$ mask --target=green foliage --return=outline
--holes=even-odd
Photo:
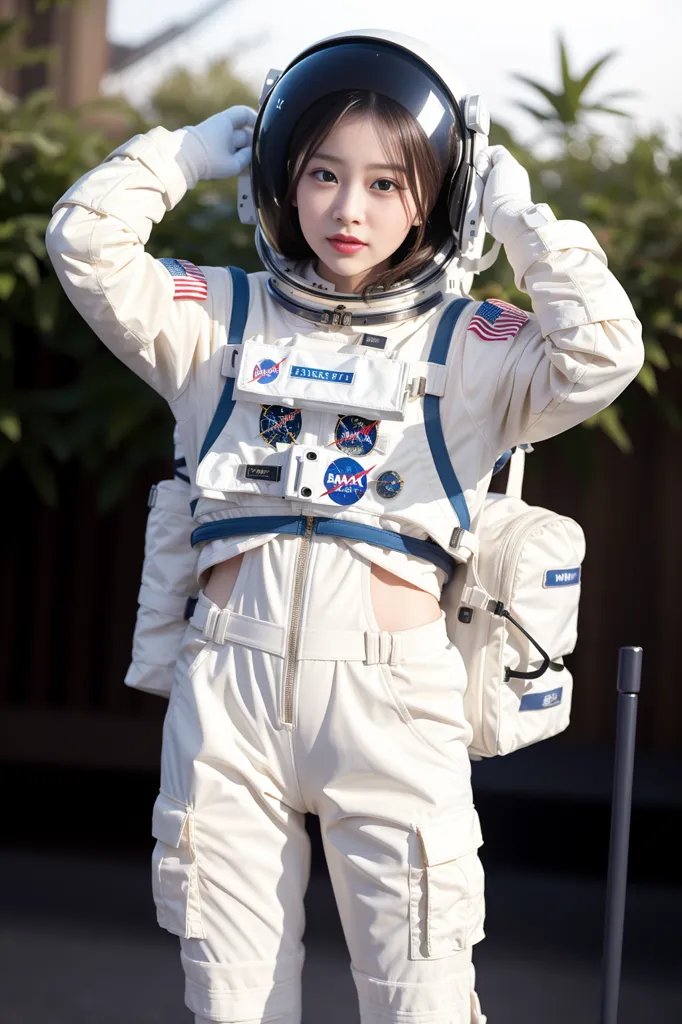
[[[170,130],[199,123],[218,111],[234,105],[245,105],[257,109],[257,98],[245,84],[235,77],[231,69],[229,57],[214,60],[203,73],[194,73],[185,69],[179,69],[172,73],[154,94],[152,119],[155,124],[162,124]]]
[[[0,65],[5,68],[17,68],[34,65],[54,62],[55,54],[52,47],[33,48],[29,50],[23,49],[20,44],[22,35],[28,27],[27,19],[12,18],[8,19],[0,19]]]
[[[158,90],[147,120],[120,100],[99,101],[75,111],[60,110],[50,92],[40,91],[22,102],[0,91],[0,467],[15,459],[45,502],[57,502],[59,465],[75,461],[94,474],[101,507],[108,508],[124,495],[132,477],[152,460],[170,455],[171,419],[165,403],[106,350],[67,301],[47,260],[43,238],[55,202],[80,175],[97,164],[122,140],[159,122],[171,129],[200,120],[236,102],[255,106],[255,97],[231,73],[229,61],[219,61],[202,76],[178,71]],[[658,392],[658,375],[680,366],[679,341],[682,336],[682,154],[669,152],[658,136],[634,138],[624,160],[613,161],[602,138],[592,135],[573,142],[553,158],[541,159],[524,149],[506,128],[495,125],[490,142],[507,145],[530,171],[536,201],[548,201],[558,216],[587,220],[608,253],[611,267],[628,292],[643,323],[648,358],[638,383],[623,400],[569,435],[575,448],[590,440],[589,429],[603,429],[622,450],[628,450],[627,420],[637,405],[633,393],[656,403],[672,425],[679,425],[679,411],[666,405]],[[176,256],[207,265],[234,263],[248,271],[260,268],[253,244],[253,229],[241,225],[236,214],[235,181],[200,183],[155,229],[148,247],[154,256]],[[577,119],[586,108],[581,97],[604,63],[605,57],[578,80],[569,75],[567,59],[562,59],[566,97],[554,105],[558,118]],[[476,296],[501,296],[528,308],[528,298],[516,292],[507,262],[502,257],[477,283]],[[0,64],[16,38],[17,28],[0,22]]]
[[[166,403],[107,351],[66,299],[46,256],[44,236],[54,202],[85,172],[102,161],[119,142],[160,122],[161,118],[149,122],[120,100],[101,100],[72,111],[60,110],[51,92],[42,90],[21,101],[0,90],[0,468],[14,459],[46,504],[58,502],[58,465],[75,460],[97,478],[100,507],[106,510],[124,494],[132,476],[147,463],[170,454],[171,418]],[[236,215],[235,181],[200,183],[155,231],[148,249],[155,256],[177,256],[207,265],[236,263],[248,270],[261,269],[252,243],[253,230],[242,226]],[[207,103],[198,115],[199,119],[233,102],[255,102],[248,90],[229,76],[227,67],[213,66],[209,74],[213,93],[196,88],[189,98]],[[172,128],[173,81],[160,90],[158,106],[166,106]],[[3,42],[16,37],[21,27],[15,23],[0,33],[0,62]],[[177,107],[179,124],[194,123],[194,113],[182,115]],[[228,101],[220,100],[223,87]]]
[[[46,258],[44,236],[54,200],[88,167],[102,160],[112,148],[111,141],[86,122],[86,110],[77,114],[59,110],[49,92],[40,90],[22,102],[0,92],[0,334],[0,466],[15,458],[46,503],[56,501],[55,463],[86,454],[89,436],[75,425],[92,411],[93,401],[83,390],[93,359],[98,359],[100,347],[63,295]],[[30,367],[40,346],[45,350],[37,356],[44,378],[36,387]],[[138,117],[129,111],[129,124],[124,125],[126,134],[137,127]]]
[[[540,109],[518,101],[518,106],[540,123],[544,133],[550,132],[562,137],[570,137],[576,129],[583,126],[589,114],[604,113],[620,117],[629,116],[623,111],[604,104],[613,100],[635,95],[630,91],[621,90],[602,96],[599,102],[587,102],[586,95],[596,78],[608,62],[616,56],[615,52],[608,53],[593,63],[582,76],[574,77],[570,70],[567,50],[563,39],[558,36],[558,51],[561,80],[561,88],[555,92],[536,80],[518,73],[512,76],[532,89],[545,101],[545,107]]]

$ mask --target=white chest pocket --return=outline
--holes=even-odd
[[[364,417],[393,420],[404,420],[410,366],[407,362],[331,350],[302,344],[306,340],[297,334],[291,346],[283,347],[250,340],[243,345],[235,382],[235,397],[239,400],[345,414],[356,414]]]

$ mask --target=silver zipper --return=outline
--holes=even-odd
[[[533,516],[529,517],[514,530],[508,538],[498,561],[498,571],[500,571],[506,559],[506,571],[500,578],[500,595],[492,595],[502,602],[506,608],[511,598],[511,588],[516,570],[516,565],[520,551],[530,534],[534,532],[543,521],[549,521],[554,517],[553,513],[538,509]]]
[[[293,685],[296,668],[296,658],[300,619],[300,610],[303,585],[306,577],[310,544],[314,526],[314,517],[307,516],[305,532],[302,537],[295,568],[293,593],[289,626],[287,649],[284,671],[284,686],[283,723],[291,724],[293,720]]]

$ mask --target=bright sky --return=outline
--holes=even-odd
[[[258,91],[269,68],[283,68],[303,47],[327,35],[355,28],[388,28],[418,37],[450,56],[465,92],[480,92],[487,98],[493,117],[527,136],[535,123],[514,108],[513,98],[536,103],[530,91],[510,77],[510,71],[523,72],[552,88],[559,84],[555,36],[561,30],[567,42],[573,72],[582,71],[603,54],[614,49],[619,54],[596,81],[595,98],[617,89],[637,90],[638,96],[613,102],[633,113],[640,127],[666,126],[672,142],[682,142],[681,0],[572,0],[562,5],[541,0],[477,0],[465,5],[453,0],[395,0],[379,6],[358,0],[331,3],[320,0],[233,0],[202,26],[111,84],[124,91],[138,103],[169,70],[180,65],[198,68],[219,55],[235,54],[234,69]],[[109,35],[112,41],[135,44],[206,7],[210,0],[109,0]],[[613,118],[597,123],[620,131],[620,123]]]

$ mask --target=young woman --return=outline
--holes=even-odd
[[[171,133],[160,127],[121,146],[58,201],[48,234],[49,253],[69,298],[113,352],[168,400],[177,420],[192,485],[200,596],[181,649],[164,729],[161,788],[154,810],[154,890],[161,925],[181,937],[187,1003],[199,1021],[299,1023],[304,899],[310,866],[305,812],[319,815],[326,856],[352,963],[363,1024],[415,1021],[455,1024],[484,1021],[473,987],[471,947],[483,937],[483,874],[477,852],[482,840],[471,794],[463,660],[447,636],[438,598],[484,498],[496,458],[512,446],[557,435],[612,402],[634,377],[643,362],[639,323],[592,233],[581,223],[556,221],[548,207],[533,205],[526,173],[504,148],[487,149],[481,104],[457,93],[442,62],[417,42],[382,32],[360,32],[325,40],[300,54],[273,85],[258,115],[233,107],[198,126]],[[263,272],[252,275],[149,257],[143,249],[154,224],[200,179],[237,175],[250,161]],[[479,238],[481,191],[483,217],[533,304],[532,316],[503,303],[452,302],[469,288]]]

